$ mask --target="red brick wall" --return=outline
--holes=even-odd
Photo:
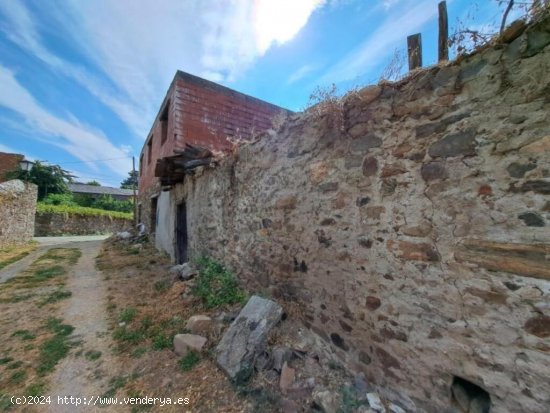
[[[0,182],[7,181],[6,174],[9,172],[17,169],[20,161],[24,159],[24,155],[8,153],[0,152]]]
[[[140,194],[147,196],[156,189],[157,180],[154,176],[156,160],[162,157],[173,155],[176,148],[184,148],[186,143],[222,150],[230,148],[227,137],[250,139],[253,135],[264,131],[271,127],[271,118],[284,109],[217,84],[183,72],[177,72],[141,153],[139,187]],[[166,142],[161,142],[163,127],[161,119],[167,104],[169,105],[166,133],[167,137]],[[148,146],[152,138],[150,160],[148,154]]]

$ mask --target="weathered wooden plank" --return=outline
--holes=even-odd
[[[409,70],[413,70],[417,68],[422,67],[422,48],[421,33],[416,33],[418,34],[411,35],[407,37],[408,53]]]

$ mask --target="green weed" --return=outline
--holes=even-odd
[[[72,292],[64,290],[57,290],[52,293],[45,299],[39,303],[39,306],[43,306],[48,304],[55,303],[64,299],[70,298],[72,296]]]
[[[85,354],[86,359],[91,360],[89,361],[94,361],[100,358],[102,354],[102,352],[100,351],[90,350],[91,351],[87,351]]]
[[[185,356],[181,358],[179,364],[182,371],[191,371],[200,361],[200,354],[194,351],[190,351],[190,352],[185,355]]]
[[[161,333],[159,333],[153,337],[153,348],[156,350],[161,350],[172,347],[172,341],[171,337],[165,334]]]
[[[10,382],[14,384],[20,384],[26,380],[27,374],[24,370],[18,370],[12,374],[10,378]]]
[[[36,338],[36,335],[27,330],[18,330],[11,334],[12,337],[18,337],[22,339],[23,340],[32,340]]]
[[[196,285],[191,289],[192,294],[201,299],[204,306],[210,309],[220,307],[231,304],[242,302],[246,299],[246,294],[239,286],[233,274],[221,264],[208,257],[202,257],[197,262],[199,270],[199,274],[196,278]]]
[[[121,322],[130,323],[134,319],[137,314],[137,309],[133,307],[128,307],[123,310],[119,316],[119,321]]]
[[[46,388],[46,384],[42,382],[37,382],[39,383],[30,384],[25,391],[25,395],[28,396],[41,396],[45,394]]]

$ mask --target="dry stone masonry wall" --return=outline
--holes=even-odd
[[[550,201],[550,19],[533,26],[511,43],[486,49],[459,62],[418,72],[401,83],[369,87],[347,97],[342,110],[322,106],[291,118],[276,131],[221,162],[217,168],[200,171],[172,192],[173,202],[187,202],[189,239],[192,254],[208,253],[229,264],[250,288],[270,293],[280,301],[301,306],[305,324],[325,339],[351,368],[360,371],[388,397],[410,411],[441,412],[455,404],[463,382],[489,394],[492,413],[519,412],[544,413],[550,405]],[[451,386],[459,388],[453,397]]]
[[[36,215],[36,221],[35,236],[50,236],[73,235],[87,235],[115,233],[126,230],[132,227],[132,220],[128,219],[99,215],[87,215],[70,213],[54,213],[38,212]]]
[[[19,180],[12,180],[0,184],[0,248],[11,245],[24,244],[32,239],[34,231],[34,217],[36,208],[37,194],[37,186],[33,184],[23,182]]]

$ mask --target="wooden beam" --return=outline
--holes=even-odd
[[[422,67],[422,48],[421,33],[416,33],[418,34],[411,35],[407,37],[408,53],[409,70],[411,71],[417,68]]]
[[[438,4],[439,18],[439,28],[438,51],[438,61],[444,61],[448,60],[449,56],[448,49],[448,17],[446,1],[442,1]]]

